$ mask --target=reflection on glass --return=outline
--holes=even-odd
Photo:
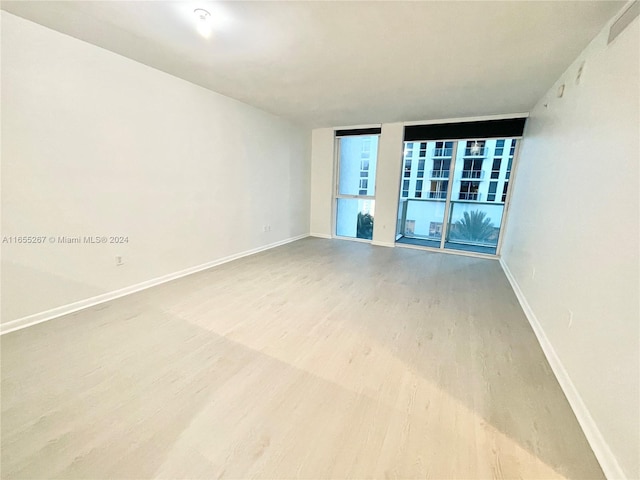
[[[340,236],[372,240],[374,220],[375,200],[370,200],[337,198],[336,234]]]

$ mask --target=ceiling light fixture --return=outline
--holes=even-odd
[[[194,14],[198,17],[198,19],[202,21],[206,21],[211,15],[207,10],[200,8],[198,8],[194,10]]]
[[[212,30],[211,15],[206,9],[198,8],[194,10],[197,20],[196,28],[199,34],[206,38],[210,37]]]

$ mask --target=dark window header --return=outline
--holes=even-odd
[[[507,119],[467,122],[436,124],[406,126],[404,132],[404,141],[457,139],[490,138],[521,137],[524,129],[526,118],[514,118],[512,119]]]
[[[374,127],[372,128],[351,129],[343,130],[336,130],[335,135],[337,137],[349,136],[366,135],[377,135],[381,134],[381,127]]]

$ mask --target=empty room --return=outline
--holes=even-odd
[[[5,479],[617,479],[640,480],[640,4],[634,1],[45,1],[1,1],[1,165],[0,478]]]

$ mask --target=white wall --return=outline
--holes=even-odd
[[[561,367],[560,379],[596,453],[610,478],[640,478],[639,309],[639,159],[640,155],[639,72],[639,24],[637,18],[611,45],[606,46],[608,27],[593,41],[532,111],[524,136],[503,249],[503,259],[548,343],[546,347]],[[564,98],[555,98],[560,83],[566,83]],[[579,67],[584,60],[584,71],[578,85],[576,79]]]
[[[377,245],[394,246],[397,223],[400,181],[402,170],[403,141],[404,127],[402,123],[389,123],[382,125],[379,147],[378,169],[376,183],[376,213],[374,224],[373,243]]]
[[[381,125],[382,131],[379,139],[375,193],[375,215],[373,243],[378,245],[393,246],[395,240],[400,176],[402,167],[403,131],[403,123],[390,123]],[[335,197],[334,178],[334,165],[335,131],[332,127],[312,130],[312,177],[311,200],[311,235],[330,238],[335,234],[332,215]]]
[[[2,12],[2,236],[125,235],[130,242],[122,245],[65,245],[45,243],[40,245],[2,245],[2,323],[7,322],[229,256],[309,233],[310,132],[269,114],[102,49]],[[115,266],[115,255],[123,256],[124,266]]]
[[[312,235],[329,238],[332,236],[332,214],[334,190],[334,131],[331,127],[312,130],[311,176],[310,223],[310,230]]]

